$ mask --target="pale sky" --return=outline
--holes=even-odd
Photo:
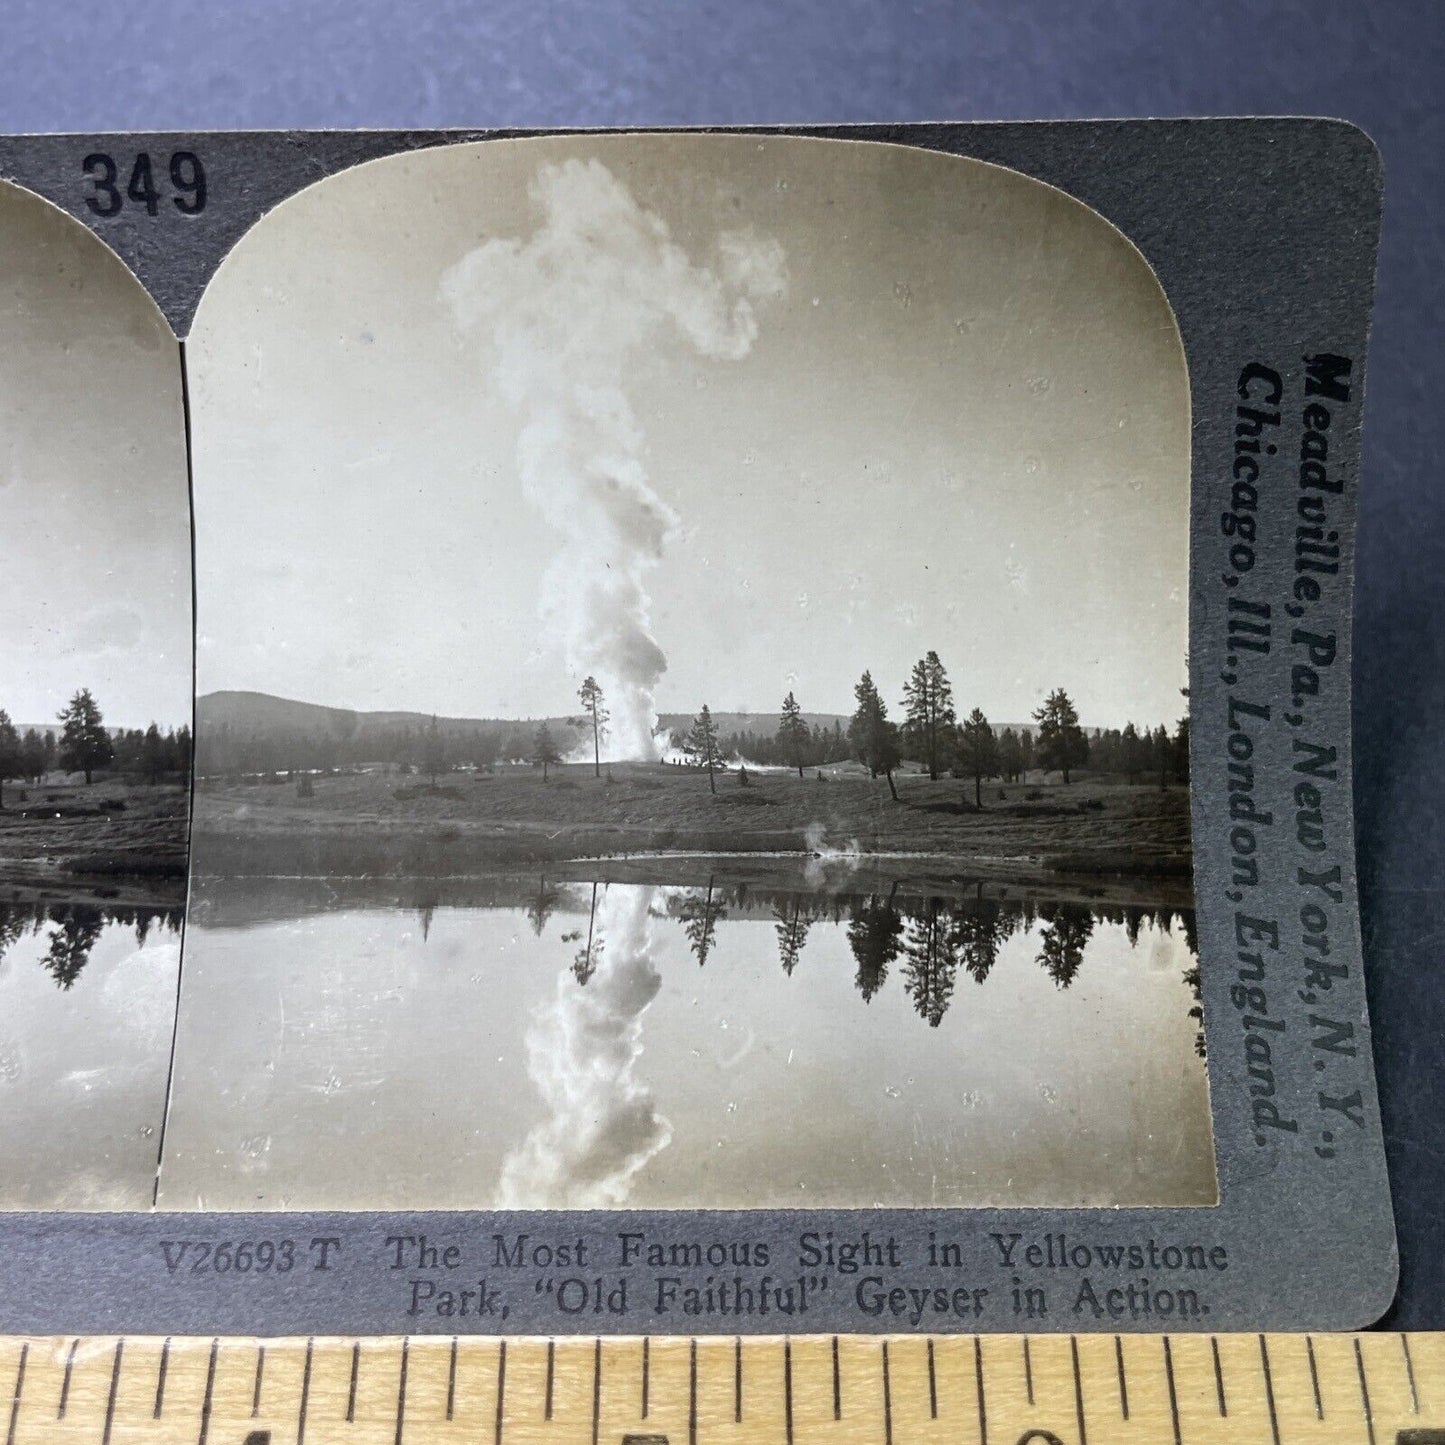
[[[110,726],[188,725],[191,713],[190,536],[177,342],[145,291],[106,247],[80,224],[38,198],[0,181],[0,704],[18,724],[49,724],[77,689],[89,686]]]
[[[575,711],[578,683],[556,628],[542,623],[544,575],[564,536],[522,492],[517,398],[505,396],[485,335],[458,329],[442,279],[490,240],[527,244],[544,222],[531,187],[546,164],[598,160],[697,266],[727,272],[727,235],[742,231],[780,247],[787,289],[756,302],[756,334],[744,355],[707,354],[665,325],[626,357],[619,383],[642,435],[637,455],[651,488],[679,520],[646,578],[653,637],[667,660],[656,707],[773,710],[790,688],[806,710],[850,712],[853,684],[866,666],[895,708],[911,662],[936,648],[950,673],[961,712],[979,704],[996,721],[1025,719],[1053,686],[1067,687],[1088,725],[1173,721],[1183,710],[1187,632],[1188,395],[1184,361],[1171,313],[1148,268],[1129,244],[1086,207],[1015,172],[903,148],[782,138],[677,136],[497,141],[388,158],[322,182],[279,208],[240,242],[205,294],[189,344],[195,452],[200,690],[253,689],[337,706],[522,717]]]

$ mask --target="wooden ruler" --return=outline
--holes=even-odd
[[[0,1341],[0,1424],[7,1445],[65,1441],[101,1445],[340,1445],[456,1442],[461,1445],[921,1445],[1272,1445],[1339,1442],[1363,1445],[1445,1445],[1445,1335],[996,1336],[472,1339],[8,1338]]]

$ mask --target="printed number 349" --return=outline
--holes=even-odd
[[[106,153],[91,153],[83,161],[83,172],[91,181],[92,191],[84,199],[90,211],[104,219],[118,215],[128,201],[144,208],[148,216],[157,216],[164,193],[157,187],[150,153],[142,151],[135,158],[122,192],[120,179],[121,171],[114,157]],[[196,215],[205,208],[207,196],[206,175],[199,157],[191,151],[177,151],[170,156],[168,170],[172,193],[169,198],[176,209],[185,215]]]

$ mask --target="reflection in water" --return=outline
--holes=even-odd
[[[526,1039],[529,1076],[547,1109],[547,1115],[504,1160],[497,1195],[498,1208],[529,1208],[542,1201],[555,1208],[607,1208],[626,1202],[632,1177],[670,1142],[670,1125],[659,1115],[650,1089],[637,1077],[635,1066],[641,1053],[641,1016],[662,985],[652,959],[651,910],[654,890],[647,888],[607,890],[598,909],[594,884],[585,976],[576,965],[558,978],[553,1001],[538,1016]]]
[[[894,908],[891,898],[887,901],[871,898],[857,908],[848,928],[848,940],[857,964],[855,983],[865,1002],[869,1002],[887,979],[889,966],[897,957],[902,947],[903,920],[900,913]]]
[[[149,1207],[155,1174],[179,964],[180,909],[101,907],[83,901],[0,906],[0,1209],[132,1209]]]
[[[597,913],[598,885],[595,881],[591,886],[591,893],[585,946],[576,953],[571,966],[572,975],[584,986],[596,971],[604,945],[603,935],[597,928]],[[543,929],[536,926],[535,931],[538,937],[542,936]]]
[[[804,895],[794,894],[790,902],[775,905],[773,915],[776,921],[776,934],[778,939],[780,960],[785,974],[791,976],[795,968],[811,927],[812,920],[809,912],[805,908]]]
[[[159,1202],[165,1208],[787,1207],[1199,1204],[1215,1200],[1207,1084],[1199,1058],[1197,969],[1190,916],[1171,910],[887,892],[825,894],[733,885],[560,884],[536,878],[488,881],[485,904],[466,906],[302,883],[202,885],[190,930],[173,1103]]]
[[[184,911],[180,908],[104,907],[88,903],[45,902],[29,904],[0,903],[0,965],[10,950],[28,935],[37,937],[48,928],[46,949],[39,961],[61,990],[70,990],[81,975],[98,941],[108,928],[133,930],[137,949],[144,947],[153,926],[162,926],[172,934],[179,934]]]
[[[714,879],[710,876],[705,891],[685,893],[679,901],[675,915],[682,921],[691,951],[700,966],[705,965],[714,943],[717,925],[726,916],[721,892],[716,887]]]
[[[561,904],[563,895],[560,890],[550,884],[544,873],[539,879],[536,890],[527,906],[526,915],[535,935],[540,938],[543,934],[551,918]],[[593,895],[593,907],[595,915],[596,890],[594,884]]]

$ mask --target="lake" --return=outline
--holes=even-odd
[[[151,1206],[165,1102],[180,960],[180,909],[109,909],[87,904],[0,905],[0,1209],[143,1209]]]
[[[250,879],[197,883],[188,930],[174,1088],[158,1204],[168,1209],[1009,1206],[1211,1205],[1217,1198],[1190,915],[1174,910],[872,892],[771,890],[746,886],[559,883],[501,879],[459,902],[399,894],[395,885]]]

